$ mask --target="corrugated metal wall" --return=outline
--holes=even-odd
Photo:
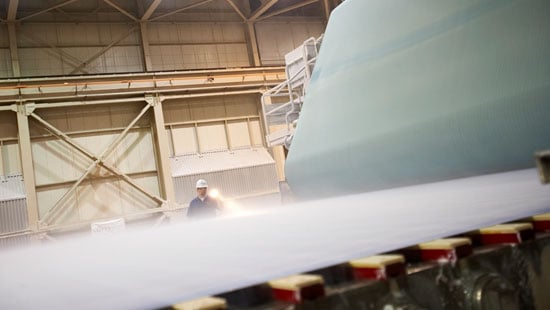
[[[275,162],[264,148],[241,150],[230,152],[220,152],[201,155],[190,155],[177,157],[172,160],[172,170],[177,203],[188,204],[196,195],[195,182],[201,178],[206,179],[210,189],[218,189],[224,198],[236,199],[256,195],[275,193],[279,191],[277,174]]]
[[[302,44],[307,39],[311,37],[318,38],[324,31],[325,25],[320,22],[294,22],[290,23],[272,22],[262,22],[256,24],[256,29],[258,44],[262,65],[284,65],[285,61],[284,56]]]
[[[8,200],[4,201],[0,200],[0,234],[11,233],[26,230],[28,226],[27,210],[26,205],[26,199],[24,198],[22,199]]]
[[[152,63],[155,71],[206,68],[249,67],[249,63],[243,23],[232,23],[214,24],[206,23],[152,24],[148,27],[148,32]]]
[[[259,99],[258,95],[235,95],[229,96],[182,100],[166,101],[164,108],[165,121],[169,138],[171,151],[173,156],[247,148],[263,145],[258,106]]]
[[[0,234],[12,233],[20,231],[26,230],[28,226],[26,200],[23,180],[21,175],[11,175],[7,176],[0,176]]]
[[[11,236],[4,236],[0,237],[0,249],[1,249],[29,244],[33,241],[33,240],[31,235],[25,234],[27,235]]]
[[[95,74],[145,71],[145,65],[139,27],[130,23],[42,23],[23,23],[16,28],[19,59],[21,76],[52,76],[78,74]],[[240,21],[220,23],[206,21],[200,22],[149,23],[147,29],[147,34],[152,71],[163,71],[197,69],[247,67],[251,66],[246,38],[247,32],[245,24]],[[324,30],[324,23],[320,21],[292,22],[263,21],[255,24],[261,66],[284,65],[284,55],[298,46],[308,37],[318,37]],[[0,78],[13,77],[7,30],[7,26],[0,24]]]
[[[66,75],[76,73],[80,74],[85,73],[95,74],[100,73],[131,72],[138,72],[143,71],[141,51],[139,45],[139,31],[130,25],[120,24],[110,24],[104,25],[96,24],[23,24],[18,29],[19,58],[22,76]],[[120,42],[96,58],[92,59],[95,54],[100,52],[106,46],[122,37]],[[74,69],[87,62],[84,71]]]
[[[8,34],[7,26],[4,24],[0,24],[0,78],[13,76],[12,68],[11,63],[11,59],[9,47]]]

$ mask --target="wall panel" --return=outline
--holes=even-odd
[[[148,35],[153,66],[155,70],[177,70],[207,68],[220,68],[249,66],[244,29],[241,23],[226,23],[222,24],[204,23],[190,23],[166,24],[150,24],[148,28]]]
[[[108,217],[118,216],[122,214],[122,199],[120,193],[120,189],[119,182],[114,182],[111,180],[99,180],[87,182],[78,188],[77,192],[79,204],[78,206],[80,218],[83,221]]]
[[[17,120],[16,115],[17,114],[12,111],[0,111],[0,139],[5,138],[16,138],[18,135]]]
[[[142,58],[140,47],[139,31],[129,32],[132,26],[124,24],[94,24],[81,23],[77,24],[23,24],[18,29],[18,43],[22,76],[38,76],[67,75],[72,73],[75,68],[86,62],[85,71],[76,71],[77,74],[87,73],[92,74],[126,72],[138,72],[143,71]],[[104,48],[119,39],[117,44],[101,54]]]
[[[220,122],[215,123],[201,124],[197,127],[197,133],[199,144],[199,148],[200,152],[211,152],[216,151],[227,150],[228,148],[225,129],[224,123]]]
[[[194,104],[191,107],[194,118],[194,120],[198,120],[217,119],[226,117],[226,113],[225,104],[222,97],[214,97],[211,101],[207,102],[200,103]]]
[[[253,146],[262,146],[263,144],[263,135],[261,129],[260,121],[258,120],[251,120],[250,123],[250,127],[252,139],[252,142],[251,140]]]
[[[44,48],[19,48],[20,71],[22,76],[45,76],[47,75],[52,76],[63,75],[71,67],[62,60],[62,57],[55,53],[52,49]]]
[[[120,185],[120,195],[122,199],[122,209],[125,214],[133,212],[138,212],[145,211],[155,206],[156,206],[156,202],[154,202],[149,198],[126,183],[127,182],[119,181]],[[146,176],[144,177],[140,177],[134,178],[134,181],[149,192],[156,195],[160,195],[159,192],[159,188],[157,178],[156,176]]]
[[[324,32],[324,24],[321,22],[295,22],[291,23],[265,22],[256,23],[256,30],[259,50],[262,65],[280,65],[284,64],[284,56],[297,47],[310,37],[318,37]]]
[[[0,171],[0,174],[7,175],[18,174],[22,173],[20,157],[19,156],[19,145],[16,143],[6,144],[0,145],[1,152],[0,152],[2,163],[2,167],[3,171]]]
[[[31,144],[33,156],[33,161],[36,185],[40,185],[65,182],[70,180],[74,180],[78,177],[79,171],[73,166],[74,158],[73,149],[64,142],[57,140],[51,140],[36,142]]]
[[[163,102],[163,109],[164,119],[167,124],[178,122],[187,122],[193,120],[191,112],[191,106],[188,100],[168,100]]]
[[[42,220],[44,217],[64,195],[68,191],[71,186],[61,186],[53,189],[49,189],[45,191],[41,190],[37,190],[37,197],[39,212],[39,216]],[[74,223],[78,222],[79,216],[78,207],[78,201],[77,196],[75,190],[59,203],[63,211],[61,212],[60,221],[64,223]]]
[[[175,156],[191,154],[199,152],[209,152],[217,150],[223,150],[250,147],[251,145],[262,146],[262,141],[259,120],[259,113],[258,109],[259,95],[253,94],[243,94],[239,95],[173,100],[166,101],[163,106],[165,122],[169,127],[171,138],[171,155]],[[222,121],[210,129],[214,124],[208,120],[222,120],[227,119],[227,132],[231,145],[227,146],[225,125]],[[197,142],[195,129],[195,124],[190,122],[197,122],[199,129]],[[212,133],[218,142],[212,142],[213,138],[205,133],[214,130]],[[250,117],[250,130],[247,121]],[[182,125],[183,121],[189,124]],[[197,143],[201,146],[197,148]]]
[[[93,161],[61,140],[47,140],[32,143],[33,158],[34,162],[36,181],[37,185],[44,185],[77,180]],[[156,165],[153,148],[152,136],[149,130],[131,131],[126,135],[118,146],[111,152],[107,154],[106,161],[111,164],[116,166],[125,173],[137,173],[156,170]],[[115,140],[119,133],[114,134],[102,134],[80,137],[75,137],[74,140],[91,153],[98,155],[104,151],[111,142]],[[102,170],[100,171],[93,171],[91,175],[102,176],[107,176],[112,174],[108,171]]]
[[[198,152],[195,129],[194,124],[189,126],[179,126],[172,128],[173,146],[173,150],[172,154],[176,156],[190,154]]]
[[[6,48],[0,48],[0,78],[5,78],[12,77],[13,73],[11,65],[10,50]]]
[[[247,120],[240,120],[238,121],[228,121],[227,126],[230,144],[230,148],[233,149],[243,148],[252,146],[251,145],[250,137]]]
[[[6,24],[1,24],[0,27],[0,48],[5,48],[9,47],[8,29]]]
[[[133,173],[157,170],[153,147],[153,141],[151,132],[144,130],[129,132],[125,138],[122,141],[119,147],[118,146],[110,159],[111,162],[116,163],[117,167],[126,173]]]
[[[154,71],[188,70],[193,69],[224,68],[243,67],[249,67],[246,44],[197,44],[175,45],[158,45],[150,46],[151,59]]]
[[[36,23],[30,22],[17,25],[17,39],[20,52],[19,58],[22,76],[52,76],[74,74],[87,74],[141,72],[145,70],[139,29],[132,23],[120,23],[121,18],[127,20],[121,13],[100,12],[90,15],[80,22]],[[223,13],[219,16],[218,12],[177,14],[169,18],[190,19],[194,22],[154,22],[147,24],[147,38],[153,71],[163,71],[218,68],[249,67],[246,26],[239,20],[231,20],[238,15],[233,13],[229,16]],[[324,31],[324,23],[320,21],[283,21],[271,20],[256,23],[256,36],[263,65],[279,65],[283,63],[284,55],[309,37],[317,37]],[[0,77],[12,76],[6,25],[0,25]],[[59,13],[41,13],[43,20],[50,18],[52,22],[66,18]],[[208,21],[199,22],[203,17],[209,20],[216,17],[225,20],[221,22]],[[83,71],[72,71],[83,62],[87,63]],[[112,44],[116,44],[96,58],[97,53]],[[98,18],[106,21],[101,23],[96,23]],[[107,20],[114,21],[110,25]]]
[[[141,209],[155,207],[157,203],[120,180],[104,168],[94,169],[77,189],[60,204],[65,211],[56,223],[69,223],[123,215],[124,210]],[[49,137],[40,137],[41,131],[34,127],[34,136],[32,145],[36,179],[38,204],[41,216],[46,214],[91,164],[91,160],[62,141]],[[103,106],[74,108],[64,111],[60,109],[39,110],[40,115],[57,127],[63,127],[78,144],[95,155],[101,154],[121,133],[120,128],[136,116],[140,107],[120,105],[115,107]],[[159,184],[157,176],[152,133],[150,127],[130,130],[117,146],[105,158],[106,162],[119,168],[122,172],[138,174],[130,177],[154,194],[159,195]],[[117,131],[98,132],[97,130],[114,128],[114,125],[120,125]],[[143,125],[150,122],[146,114],[140,121]]]

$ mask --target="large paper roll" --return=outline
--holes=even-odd
[[[382,189],[534,167],[534,152],[550,148],[550,2],[543,0],[519,1],[420,1],[392,0],[374,1],[348,0],[333,11],[323,42],[287,160],[285,170],[289,185],[298,197],[312,198]]]
[[[385,252],[478,228],[538,214],[550,212],[550,189],[539,183],[536,171],[532,169],[499,174],[490,175],[319,200],[270,209],[258,208],[256,213],[240,216],[193,222],[185,222],[156,230],[134,231],[103,238],[64,240],[41,246],[0,251],[0,309],[157,309],[174,303],[214,294],[225,292],[293,274],[342,263],[349,260]]]

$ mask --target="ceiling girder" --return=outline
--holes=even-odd
[[[141,21],[145,21],[149,19],[154,12],[158,6],[162,1],[163,0],[154,0],[151,4],[147,9],[141,18]]]
[[[18,21],[23,21],[30,18],[44,13],[52,10],[58,8],[62,7],[74,2],[79,1],[77,0],[67,0],[67,1],[60,3],[48,8],[32,13],[17,20]]]
[[[188,10],[192,8],[200,6],[213,1],[214,0],[203,0],[183,7],[170,12],[165,14],[160,15],[150,19],[149,21],[153,21],[172,15],[183,11]]]
[[[258,21],[261,20],[267,19],[267,18],[282,14],[296,9],[302,7],[306,6],[310,4],[318,2],[320,0],[309,0],[302,2],[283,8],[270,13],[266,15],[264,15],[257,19]]]
[[[7,20],[7,21],[11,21],[11,22],[16,20],[17,10],[19,0],[10,0],[8,5]]]
[[[247,21],[248,20],[247,18],[241,10],[235,3],[234,0],[226,0],[235,11],[243,20],[243,21]]]
[[[279,1],[277,0],[270,0],[266,2],[255,11],[251,13],[251,15],[249,19],[250,21],[254,21],[258,18],[269,9]]]
[[[109,0],[103,0],[103,1],[117,10],[126,16],[133,20],[137,22],[139,20],[134,15],[125,10],[121,7],[115,3]]]

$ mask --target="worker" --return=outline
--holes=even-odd
[[[199,179],[196,183],[197,196],[190,202],[189,207],[187,212],[187,216],[194,219],[214,217],[216,216],[218,211],[220,208],[220,204],[215,198],[208,196],[208,185],[205,179]]]

